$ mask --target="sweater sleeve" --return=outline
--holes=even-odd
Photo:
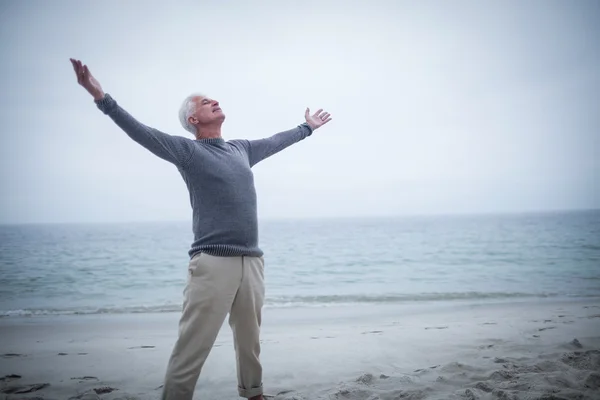
[[[143,124],[138,121],[120,106],[108,93],[103,99],[95,101],[96,105],[103,113],[107,115],[133,140],[147,149],[155,155],[181,168],[185,167],[188,163],[192,155],[195,148],[191,140],[180,136],[174,136],[167,134]]]
[[[255,140],[247,140],[244,147],[246,147],[250,164],[251,167],[265,159],[306,138],[311,135],[313,131],[307,123],[303,123],[295,128],[281,132],[266,138]]]

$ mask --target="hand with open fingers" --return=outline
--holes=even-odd
[[[310,115],[310,111],[307,107],[305,114],[305,118],[310,127],[314,130],[322,126],[328,122],[332,119],[329,113],[324,111],[321,108],[312,115]]]
[[[93,96],[95,100],[101,100],[104,96],[104,92],[101,86],[97,80],[93,76],[86,65],[82,64],[81,60],[76,60],[72,58],[70,60],[72,64],[77,78],[77,82],[83,87]]]

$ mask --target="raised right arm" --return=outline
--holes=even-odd
[[[109,94],[105,94],[100,100],[95,100],[96,105],[103,113],[107,115],[133,140],[157,156],[182,168],[187,165],[193,153],[195,147],[190,139],[178,136],[174,136],[167,134],[143,124],[137,120],[121,107],[118,104]]]
[[[105,94],[100,84],[93,76],[86,65],[84,65],[78,60],[71,59],[72,64],[77,77],[78,83],[83,87],[92,95],[97,106],[103,113],[107,115],[131,138],[157,156],[182,168],[186,166],[191,158],[195,149],[193,141],[184,137],[176,136],[172,136],[150,127],[143,124],[138,121],[120,106],[109,94]]]

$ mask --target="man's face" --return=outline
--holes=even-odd
[[[191,117],[196,120],[191,121],[195,124],[206,125],[214,123],[219,121],[221,122],[226,118],[220,107],[218,101],[212,99],[208,97],[199,97],[194,98],[194,102],[196,106],[195,110]]]

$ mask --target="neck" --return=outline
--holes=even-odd
[[[198,127],[197,133],[196,134],[196,138],[197,140],[206,139],[210,139],[221,138],[221,126],[220,124],[218,125],[209,125]]]

